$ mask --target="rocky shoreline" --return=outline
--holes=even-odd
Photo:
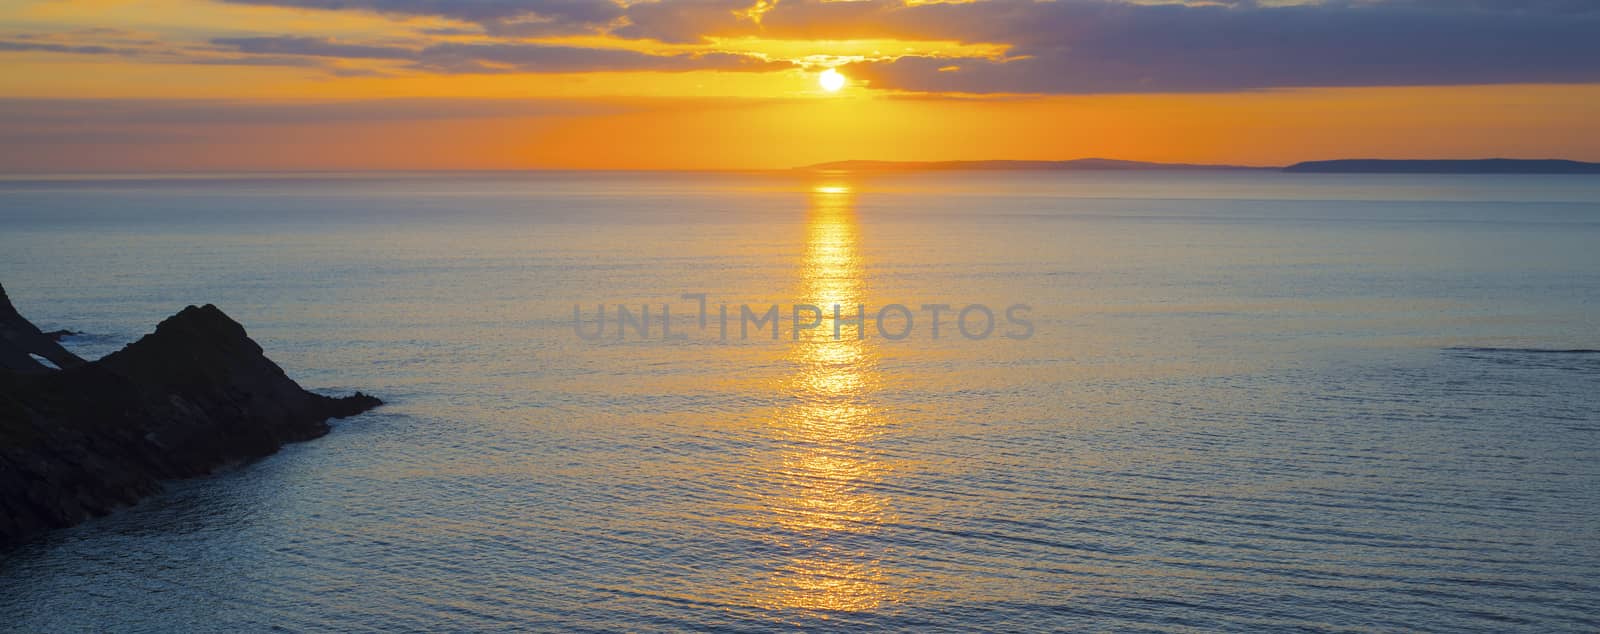
[[[214,306],[190,306],[159,324],[153,333],[98,361],[84,361],[19,315],[0,286],[0,550],[52,529],[73,525],[159,491],[162,480],[200,476],[226,464],[273,454],[286,443],[321,437],[329,431],[328,420],[357,414],[381,405],[380,399],[360,393],[338,399],[305,391],[269,359],[240,325]]]

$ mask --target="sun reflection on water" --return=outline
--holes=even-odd
[[[784,559],[774,563],[764,601],[768,607],[834,611],[870,611],[892,600],[891,579],[867,538],[893,517],[889,498],[875,489],[888,470],[871,445],[887,429],[884,414],[873,405],[871,395],[876,386],[877,356],[869,340],[857,340],[854,317],[866,291],[862,260],[857,251],[857,229],[852,190],[845,184],[827,183],[813,188],[807,219],[806,251],[800,266],[798,299],[823,309],[824,324],[803,334],[786,356],[797,370],[785,386],[794,401],[773,422],[773,432],[786,448],[775,464],[779,492],[766,502],[774,538]],[[840,338],[834,340],[833,305],[841,310]]]

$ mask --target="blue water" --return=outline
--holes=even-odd
[[[304,386],[327,392],[374,392],[390,405],[338,423],[331,435],[207,478],[171,484],[163,495],[0,555],[0,628],[18,631],[549,631],[1038,630],[1591,631],[1600,625],[1600,344],[1600,180],[1584,177],[1327,176],[1256,173],[703,174],[487,173],[0,179],[0,279],[21,311],[43,328],[86,331],[66,344],[88,357],[118,349],[188,303],[217,303]],[[909,307],[915,323],[905,340],[883,338],[872,318],[832,339],[832,319],[792,337],[795,304]],[[935,340],[923,304],[1028,306],[1031,338],[961,337],[949,312]],[[581,339],[572,320],[619,304],[652,310],[652,337]],[[781,307],[780,336],[737,337],[739,305]],[[733,307],[734,336],[718,337],[717,306]],[[704,330],[687,292],[707,294],[710,318]],[[682,340],[660,337],[662,303]]]

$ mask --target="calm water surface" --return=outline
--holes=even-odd
[[[20,631],[454,630],[551,631],[1036,630],[1594,631],[1600,624],[1600,353],[1600,283],[1600,180],[1585,177],[1297,176],[1274,174],[599,174],[573,173],[260,176],[0,180],[0,277],[19,309],[42,327],[87,331],[68,345],[91,357],[120,348],[187,303],[215,303],[237,319],[291,375],[315,390],[375,392],[391,404],[337,424],[333,434],[209,478],[172,484],[163,496],[0,555],[0,627]],[[805,336],[724,341],[699,329],[689,292],[718,305],[867,304],[1031,305],[1032,339],[964,339],[947,320],[938,340],[923,322],[905,339],[831,337],[831,320]],[[671,305],[675,339],[583,341],[572,328],[575,303],[591,318],[596,304]]]

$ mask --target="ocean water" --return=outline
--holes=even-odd
[[[0,629],[19,631],[780,631],[854,629],[923,631],[1593,631],[1600,628],[1600,303],[1600,180],[1583,177],[1018,172],[875,175],[550,173],[14,177],[0,181],[0,279],[21,311],[42,327],[86,331],[67,345],[90,357],[117,350],[187,304],[214,303],[234,317],[301,384],[320,391],[376,393],[390,404],[336,424],[331,435],[203,479],[179,482],[148,501],[0,555]],[[825,319],[794,337],[793,304],[868,308],[865,321]],[[607,322],[597,341],[579,335],[619,304],[651,314],[649,338]],[[954,312],[975,304],[994,312],[997,325],[987,338],[962,336]],[[739,306],[761,313],[780,305],[779,338],[759,327],[739,337]],[[936,339],[926,305],[949,304]],[[734,318],[724,341],[718,311],[726,303]]]

